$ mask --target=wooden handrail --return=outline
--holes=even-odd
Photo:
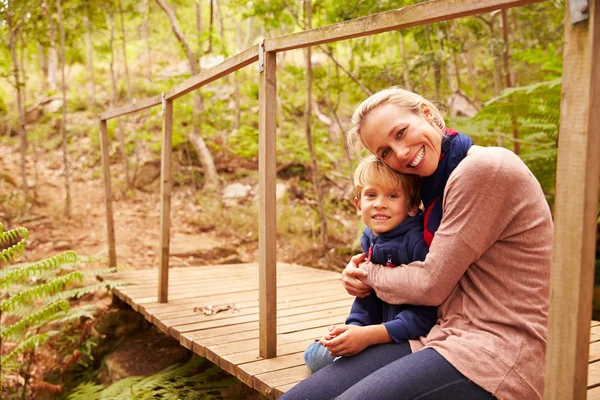
[[[162,95],[155,96],[143,99],[144,100],[135,101],[127,105],[114,109],[108,111],[100,114],[99,118],[102,120],[108,120],[117,117],[122,116],[140,111],[161,104]]]
[[[227,59],[221,63],[209,69],[202,70],[199,74],[195,75],[166,92],[165,97],[166,100],[172,100],[182,96],[211,82],[238,70],[258,60],[258,45],[255,45]]]
[[[338,41],[411,27],[483,13],[503,8],[508,8],[541,2],[545,0],[435,0],[372,15],[292,34],[265,40],[265,50],[278,52]]]

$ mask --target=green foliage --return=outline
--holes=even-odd
[[[19,373],[27,373],[27,369],[23,364],[23,360],[53,338],[65,337],[70,325],[86,319],[93,319],[96,306],[74,306],[68,301],[84,294],[121,284],[120,282],[104,282],[100,285],[93,285],[75,288],[72,284],[83,281],[85,273],[76,269],[80,258],[72,251],[67,251],[51,258],[35,262],[7,266],[0,270],[0,310],[3,315],[4,323],[0,330],[0,338],[3,343],[10,342],[15,344],[11,352],[0,360],[0,365],[3,371],[15,371]],[[6,264],[15,260],[18,255],[22,254],[29,235],[27,228],[19,228],[6,231],[0,222],[0,243],[2,250],[2,258]],[[76,342],[85,347],[85,340]]]
[[[69,395],[68,400],[84,400],[107,399],[123,400],[134,398],[140,400],[159,399],[223,399],[221,393],[231,388],[234,383],[234,379],[216,379],[223,373],[217,367],[209,365],[208,361],[200,357],[195,357],[185,364],[178,364],[168,367],[159,373],[148,377],[131,377],[123,379],[106,388],[99,384],[87,383],[81,384]]]
[[[28,231],[24,228],[18,228],[4,232],[4,226],[0,223],[0,258],[7,264],[19,255],[23,254],[24,250],[24,244],[28,238]]]
[[[476,117],[475,120],[486,124],[488,131],[488,139],[501,135],[504,143],[510,144],[512,140],[511,112],[515,115],[517,119],[522,150],[521,157],[533,172],[540,183],[550,204],[553,204],[559,120],[560,116],[560,107],[561,79],[555,79],[550,81],[544,81],[525,86],[507,89],[500,95],[488,101]]]

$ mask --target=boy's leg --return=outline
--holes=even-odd
[[[393,362],[374,372],[347,390],[336,399],[341,400],[363,400],[369,398],[381,400],[484,400],[495,399],[492,395],[464,376],[438,353],[432,349],[425,349]]]
[[[327,348],[323,346],[320,342],[316,341],[311,344],[305,351],[303,356],[306,365],[311,372],[314,373],[328,365],[332,363],[335,359],[330,353]]]
[[[349,357],[343,357],[307,378],[284,394],[280,399],[285,400],[291,400],[295,399],[302,400],[319,400],[332,399],[338,396],[360,380],[377,370],[411,353],[409,343],[404,342],[399,344],[389,343],[368,347],[357,355]],[[376,398],[368,396],[364,398]]]

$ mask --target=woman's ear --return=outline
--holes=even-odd
[[[430,108],[424,103],[422,103],[421,106],[421,111],[425,119],[430,123],[432,123],[433,119],[433,114]]]

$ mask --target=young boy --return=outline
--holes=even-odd
[[[356,190],[355,204],[359,215],[366,226],[361,237],[361,244],[369,262],[394,267],[425,259],[428,249],[423,236],[423,215],[419,209],[419,178],[415,176],[403,175],[394,171],[375,156],[369,156],[360,163],[354,174],[354,183]],[[330,327],[329,332],[324,338],[310,345],[304,353],[304,359],[307,366],[313,373],[330,364],[335,360],[330,351],[345,356],[355,355],[369,346],[382,343],[407,341],[427,334],[438,318],[436,307],[404,305],[392,305],[384,302],[373,292],[368,297],[355,299],[349,316],[344,325]],[[323,344],[338,336],[335,348],[327,348]]]

